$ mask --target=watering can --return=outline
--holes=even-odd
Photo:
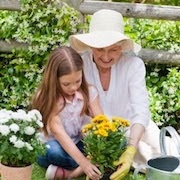
[[[147,169],[146,176],[146,180],[180,180],[180,136],[174,128],[170,126],[166,126],[168,127],[163,127],[160,132],[160,147],[162,156],[152,159],[148,160],[145,168]],[[168,151],[167,144],[165,140],[166,134],[168,132],[175,144],[178,152],[178,157],[168,155]],[[134,174],[135,179],[137,179],[137,176],[138,172],[145,166],[140,166],[135,169]]]

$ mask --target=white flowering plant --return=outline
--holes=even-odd
[[[5,109],[1,109],[0,112],[0,162],[5,165],[7,165],[13,167],[23,167],[32,164],[36,161],[37,156],[45,153],[45,146],[41,140],[40,141],[39,134],[40,130],[43,126],[42,119],[42,117],[39,111],[35,109],[31,110],[27,112],[23,110],[20,109],[16,111],[7,110]]]
[[[160,67],[156,66],[152,66],[150,70],[154,71],[149,73],[147,76],[147,83],[150,101],[151,118],[154,120],[159,127],[170,125],[174,127],[176,130],[180,129],[180,124],[179,122],[180,116],[180,73],[179,68],[176,67],[172,68],[165,68],[164,69],[162,65]],[[163,72],[163,76],[161,75]]]

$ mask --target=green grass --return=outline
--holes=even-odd
[[[45,175],[46,169],[41,167],[36,163],[35,163],[33,167],[33,169],[32,180],[45,180]],[[131,172],[123,179],[126,180],[134,180],[133,173],[133,171],[129,171]],[[137,180],[145,180],[145,176],[143,174],[139,174],[137,178]],[[76,179],[77,180],[85,180],[85,176],[83,176]]]
[[[45,180],[45,175],[46,169],[42,167],[40,167],[36,162],[33,166],[32,180]]]

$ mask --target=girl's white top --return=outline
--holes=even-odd
[[[148,99],[148,94],[146,89],[145,78],[145,67],[144,63],[140,58],[124,55],[120,58],[118,62],[112,66],[111,71],[110,83],[108,91],[104,91],[101,84],[98,70],[95,63],[93,61],[91,52],[87,52],[81,55],[84,61],[84,70],[85,76],[88,82],[93,85],[98,89],[101,105],[105,114],[109,116],[119,116],[128,119],[131,123],[131,125],[138,123],[142,124],[145,128],[148,126],[150,119],[150,115]]]

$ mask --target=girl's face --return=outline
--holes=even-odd
[[[115,64],[120,57],[121,55],[121,50],[122,50],[120,45],[116,44],[110,46],[109,47],[103,48],[92,48],[94,59],[95,62],[98,67],[103,68],[109,68],[114,64]]]
[[[73,72],[71,74],[65,75],[59,78],[60,85],[65,95],[65,96],[70,97],[68,96],[73,96],[77,90],[78,90],[81,85],[82,81],[82,71],[77,71]]]

